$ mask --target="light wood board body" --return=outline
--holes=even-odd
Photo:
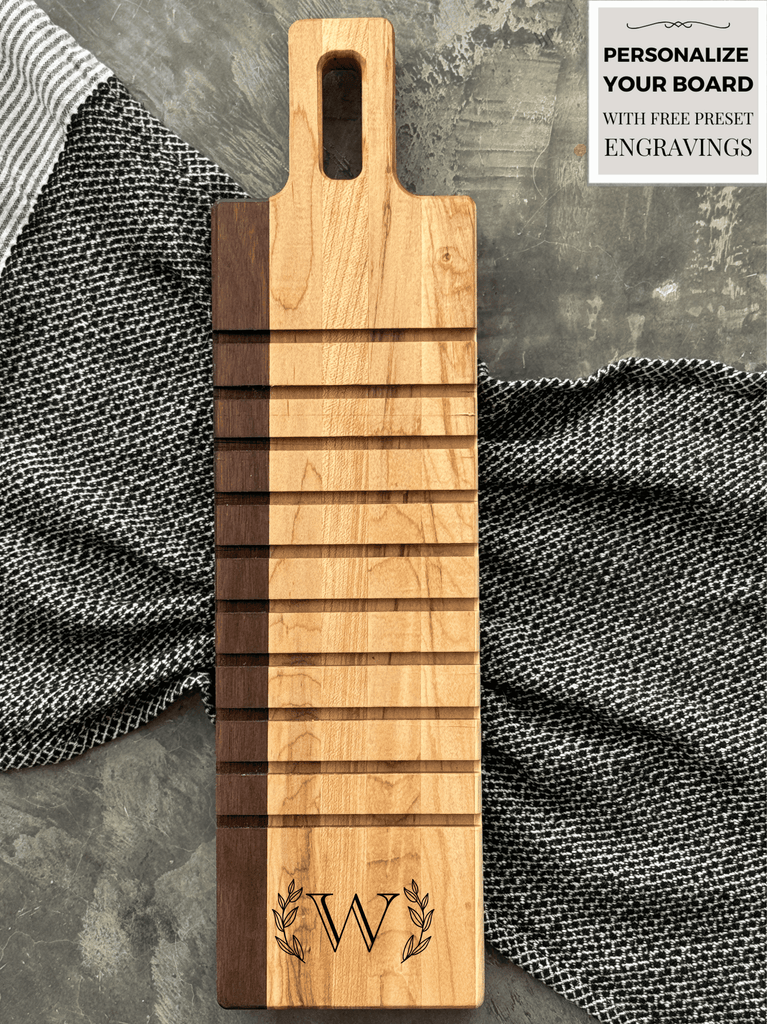
[[[222,1006],[407,1007],[476,1006],[483,991],[479,712],[476,395],[476,269],[474,204],[467,197],[417,197],[402,189],[395,172],[393,30],[383,18],[295,22],[290,31],[290,179],[269,202],[221,202],[212,214],[214,365],[216,444],[217,658],[218,986]],[[322,168],[322,77],[327,69],[352,63],[362,76],[362,173],[352,181],[327,179]]]

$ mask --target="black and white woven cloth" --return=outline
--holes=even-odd
[[[628,360],[584,380],[501,382],[480,374],[480,454],[485,874],[488,938],[517,963],[609,1024],[756,1024],[764,1012],[764,810],[765,726],[760,684],[763,571],[759,473],[767,379],[711,363]],[[0,766],[7,769],[61,761],[144,723],[184,692],[199,687],[212,714],[213,582],[209,206],[245,194],[230,178],[156,122],[105,69],[27,0],[0,0],[0,268],[2,592]]]

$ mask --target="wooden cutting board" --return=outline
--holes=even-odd
[[[290,28],[290,175],[286,188],[266,202],[223,202],[212,209],[212,240],[216,458],[218,993],[226,1007],[466,1007],[480,1004],[483,992],[477,527],[475,207],[468,197],[419,197],[404,191],[395,174],[394,29],[385,19],[301,20]],[[332,180],[323,172],[323,75],[336,68],[357,68],[362,80],[362,172],[352,180]]]

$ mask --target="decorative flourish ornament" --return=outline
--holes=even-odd
[[[401,963],[403,963],[408,959],[423,952],[430,942],[431,936],[424,938],[424,933],[430,929],[434,909],[430,910],[426,913],[429,897],[428,892],[423,898],[419,898],[419,890],[416,881],[412,879],[411,883],[412,889],[404,888],[404,893],[409,903],[414,903],[418,907],[409,907],[410,918],[420,930],[420,934],[416,944],[415,935],[411,935],[404,946]]]
[[[277,943],[286,954],[298,958],[301,962],[305,962],[305,956],[302,944],[296,935],[292,935],[292,940],[288,939],[287,930],[294,922],[298,909],[297,905],[303,892],[303,888],[295,889],[295,880],[291,880],[288,889],[287,900],[278,893],[279,910],[273,909],[276,927],[281,934],[275,936]]]

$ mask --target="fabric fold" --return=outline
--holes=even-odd
[[[499,381],[479,366],[480,543],[486,935],[504,954],[608,1024],[752,1024],[762,1011],[765,727],[762,683],[764,582],[762,461],[767,378],[711,362],[629,359],[580,380]],[[198,687],[213,715],[213,457],[209,243],[209,207],[221,199],[248,198],[236,182],[152,118],[118,80],[27,0],[0,0],[0,158],[2,169],[0,312],[0,769],[59,762],[147,722],[177,697]]]
[[[11,249],[65,144],[67,130],[73,115],[99,84],[107,80],[112,73],[62,29],[52,23],[41,9],[30,0],[0,0],[0,271],[5,264]]]

